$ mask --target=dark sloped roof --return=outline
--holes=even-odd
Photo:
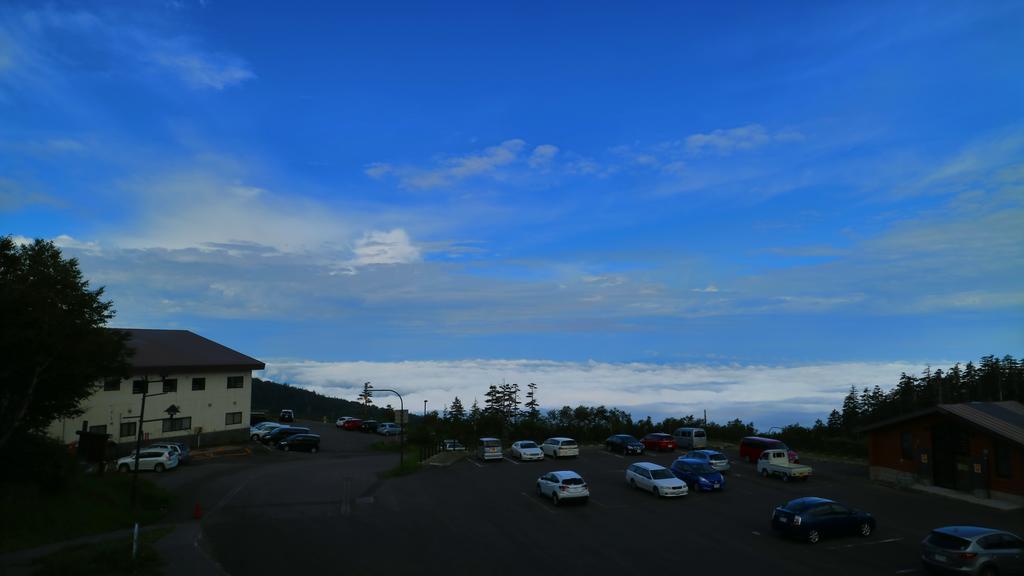
[[[1024,405],[1015,401],[1003,401],[999,402],[974,402],[954,404],[940,404],[927,409],[882,421],[863,427],[860,431],[869,431],[879,429],[934,413],[949,414],[1018,444],[1024,446]]]
[[[154,373],[217,371],[263,370],[266,365],[262,362],[187,330],[133,329],[114,329],[129,334],[128,345],[136,352],[131,360],[132,370],[137,373],[145,372]]]

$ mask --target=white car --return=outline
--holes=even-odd
[[[139,470],[151,470],[157,472],[161,472],[178,466],[179,460],[176,452],[167,448],[144,448],[139,453]],[[117,469],[121,472],[126,473],[134,470],[135,464],[135,452],[129,455],[121,458],[117,461]]]
[[[263,436],[281,425],[275,422],[269,421],[265,421],[250,427],[250,438],[256,441],[260,440]]]
[[[387,436],[397,435],[401,433],[401,428],[398,424],[394,423],[382,423],[377,427],[376,432],[379,434]]]
[[[512,456],[522,461],[537,460],[544,460],[544,453],[534,441],[517,441],[512,444],[510,451]]]
[[[581,476],[573,471],[553,471],[538,478],[536,488],[539,496],[551,499],[555,505],[559,505],[563,500],[578,500],[586,503],[590,494],[587,484]]]
[[[341,428],[344,424],[347,421],[355,419],[354,417],[346,416],[342,416],[344,417],[339,417],[336,421],[336,427]]]
[[[553,437],[545,440],[541,445],[541,450],[546,456],[550,456],[554,458],[565,457],[577,457],[579,454],[579,447],[576,441],[570,438],[564,437]]]
[[[671,470],[657,464],[646,462],[637,462],[628,467],[625,474],[626,482],[632,487],[647,491],[659,496],[675,497],[688,495],[688,488],[686,483],[676,477]]]

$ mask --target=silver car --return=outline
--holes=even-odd
[[[999,530],[972,526],[949,526],[933,530],[921,543],[921,560],[926,572],[987,576],[999,574],[1024,574],[1024,541],[1016,535]]]
[[[715,470],[719,472],[728,472],[731,468],[731,463],[726,455],[716,450],[705,449],[703,450],[694,450],[686,453],[684,458],[701,460],[707,463]]]

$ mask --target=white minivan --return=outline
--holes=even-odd
[[[578,457],[579,453],[579,447],[576,441],[570,438],[564,437],[553,437],[545,440],[541,445],[541,450],[546,456],[550,456],[554,458],[565,457]]]
[[[707,436],[705,430],[701,428],[687,427],[679,428],[672,434],[675,440],[678,448],[685,450],[695,450],[707,447]]]
[[[499,460],[503,459],[502,445],[500,439],[491,437],[479,438],[478,457],[483,460]]]

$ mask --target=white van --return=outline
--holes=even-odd
[[[491,437],[479,438],[478,457],[483,460],[499,460],[503,458],[502,448],[500,439]]]
[[[676,430],[673,434],[677,444],[678,448],[689,450],[701,449],[707,447],[707,438],[705,430],[701,428],[684,427]]]

